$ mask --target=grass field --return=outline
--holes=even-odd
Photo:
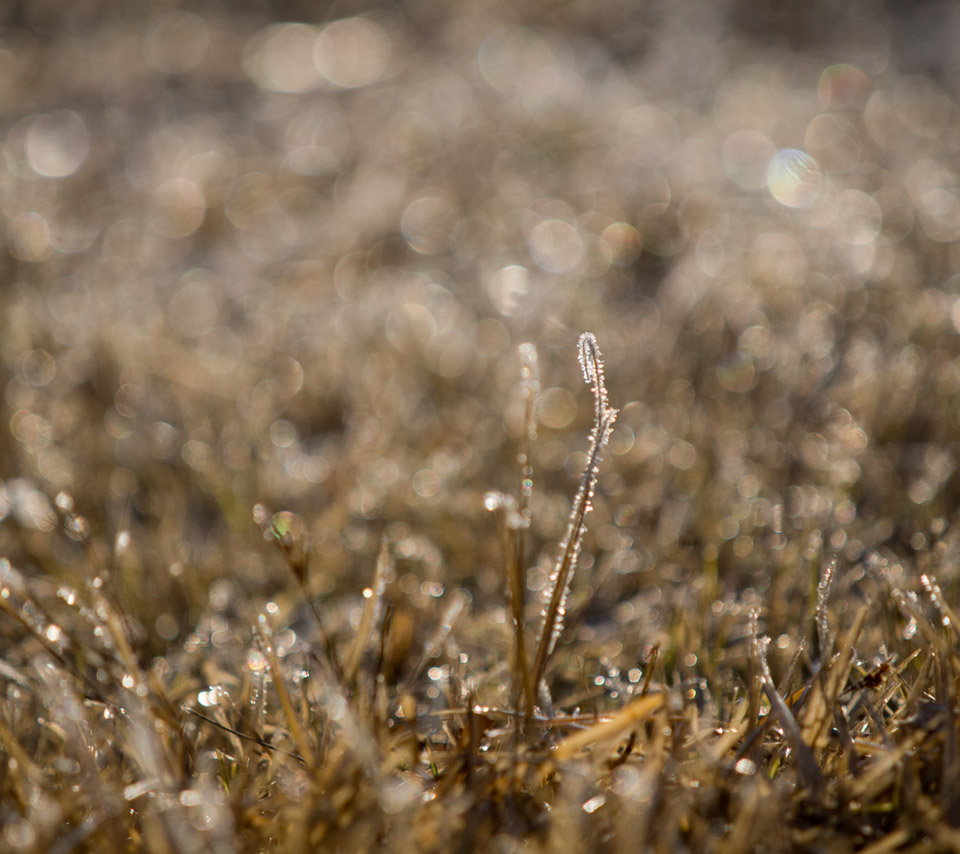
[[[956,613],[960,576],[960,112],[950,49],[936,65],[922,45],[951,45],[952,23],[873,1],[789,17],[767,2],[437,4],[137,4],[28,0],[0,13],[0,382],[0,850],[12,852],[678,852],[940,852],[960,849],[960,631]]]

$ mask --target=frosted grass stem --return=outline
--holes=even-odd
[[[602,452],[609,439],[619,411],[610,406],[604,377],[603,360],[595,336],[586,331],[579,338],[579,359],[585,382],[589,385],[594,396],[595,414],[587,460],[571,510],[566,531],[560,547],[560,551],[549,580],[547,600],[542,613],[542,627],[532,670],[532,683],[538,690],[543,688],[542,682],[548,660],[562,631],[566,610],[566,603],[587,527],[585,518],[592,508],[592,500],[595,492]]]

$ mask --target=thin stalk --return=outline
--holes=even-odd
[[[595,401],[595,415],[587,461],[571,511],[565,535],[560,548],[560,553],[550,578],[549,594],[542,615],[542,629],[533,664],[533,684],[539,691],[545,687],[542,682],[548,660],[562,631],[566,608],[566,602],[587,527],[585,519],[592,506],[602,453],[611,433],[619,411],[609,405],[603,370],[603,361],[595,336],[588,332],[582,334],[579,341],[579,356],[584,379],[591,387]]]
[[[523,343],[519,349],[521,364],[521,378],[525,399],[524,434],[522,447],[518,459],[520,477],[519,500],[517,509],[519,525],[508,531],[504,525],[505,549],[509,538],[513,540],[512,552],[504,551],[509,563],[507,570],[515,629],[515,656],[518,676],[527,719],[534,713],[536,693],[525,635],[526,580],[525,573],[526,533],[531,521],[530,501],[533,489],[533,475],[532,452],[537,436],[537,427],[540,405],[540,386],[537,348],[531,343]]]
[[[521,698],[528,717],[534,713],[534,684],[530,676],[530,665],[527,652],[524,615],[526,586],[524,575],[521,546],[519,536],[524,524],[514,497],[495,492],[485,495],[485,506],[495,514],[504,557],[504,569],[508,582],[509,599],[514,627],[514,656],[515,672],[514,702],[518,705]]]
[[[343,671],[343,681],[346,688],[351,692],[355,691],[360,662],[369,642],[376,624],[382,615],[384,596],[388,586],[395,578],[395,563],[392,553],[390,539],[384,536],[377,560],[372,586],[363,590],[364,608],[360,622]]]

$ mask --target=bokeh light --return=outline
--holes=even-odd
[[[390,57],[390,41],[386,32],[373,20],[361,16],[337,21],[327,26],[315,41],[312,53],[313,64],[323,77],[337,86],[345,88],[357,88],[377,82],[387,71]]]
[[[30,123],[26,135],[26,153],[31,168],[38,174],[46,177],[59,178],[69,176],[79,169],[88,155],[90,145],[89,132],[83,118],[73,110],[61,110],[36,117]]]
[[[797,149],[784,149],[773,156],[767,170],[767,186],[774,198],[782,204],[792,208],[800,208],[810,206],[820,195],[822,184],[822,174],[819,166],[815,159],[805,152]]]

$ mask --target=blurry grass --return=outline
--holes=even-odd
[[[556,651],[560,666],[546,668],[565,615],[576,625],[595,606],[582,598],[570,616],[562,593],[547,596],[536,660],[518,630],[512,656],[502,606],[472,608],[465,592],[397,576],[402,545],[386,535],[362,607],[315,604],[311,586],[311,552],[297,516],[256,506],[253,519],[293,577],[269,602],[234,589],[228,572],[203,596],[182,566],[171,573],[182,598],[209,601],[184,644],[150,660],[147,616],[165,604],[147,589],[135,591],[122,580],[139,545],[123,530],[111,545],[96,535],[65,492],[51,505],[38,493],[20,496],[10,521],[30,555],[48,555],[48,572],[27,577],[3,558],[0,604],[6,616],[2,740],[8,772],[3,782],[4,839],[17,850],[255,850],[482,849],[495,843],[563,851],[589,843],[616,850],[633,846],[774,850],[823,846],[880,850],[950,848],[957,816],[956,623],[953,611],[932,575],[904,589],[904,569],[876,555],[863,563],[853,607],[837,609],[830,600],[838,568],[831,560],[818,578],[819,545],[781,572],[791,576],[783,624],[759,601],[749,608],[732,599],[702,600],[703,585],[666,584],[623,601],[638,609],[659,605],[669,613],[662,651],[629,644],[631,619],[590,621]],[[590,456],[552,584],[568,586],[597,472]],[[588,338],[585,370],[597,398],[594,448],[602,449],[612,419],[595,341]],[[503,494],[494,497],[512,537],[526,523]],[[53,556],[63,542],[77,549],[69,574]],[[30,501],[45,515],[32,517],[35,537],[24,523]],[[173,634],[177,623],[156,618],[155,632]],[[540,681],[547,712],[528,699]],[[508,566],[517,545],[504,537]]]
[[[340,29],[267,17],[169,9],[138,20],[91,1],[62,19],[44,4],[22,4],[0,35],[4,128],[0,191],[6,250],[2,252],[0,498],[0,851],[512,850],[939,851],[958,847],[957,595],[960,410],[957,158],[960,106],[930,78],[903,76],[855,38],[828,57],[734,38],[711,16],[637,14],[632,5],[493,8],[468,2],[431,16],[419,6],[340,10]],[[576,380],[576,334],[593,328],[606,358],[609,402],[594,360],[594,401]]]

